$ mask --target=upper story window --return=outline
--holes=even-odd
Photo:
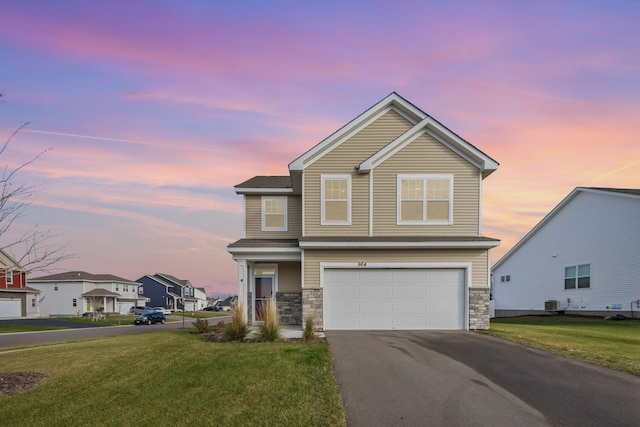
[[[321,225],[351,225],[351,175],[322,175],[321,180]]]
[[[6,284],[12,284],[13,282],[13,271],[10,269],[6,269],[5,272]]]
[[[565,289],[590,288],[590,264],[584,264],[582,265],[565,267]]]
[[[397,180],[397,224],[452,224],[453,200],[453,175],[398,175]]]
[[[262,196],[262,231],[287,231],[287,196]]]

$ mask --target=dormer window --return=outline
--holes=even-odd
[[[287,196],[262,196],[262,231],[287,231]]]

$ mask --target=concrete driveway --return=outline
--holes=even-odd
[[[557,426],[640,426],[640,378],[553,355],[523,346],[472,332],[396,331],[383,332],[329,331],[326,335],[332,351],[337,379],[350,426]]]

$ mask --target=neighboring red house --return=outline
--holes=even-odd
[[[41,292],[27,286],[26,273],[18,263],[4,251],[0,250],[0,318],[5,318],[26,317],[29,315],[38,313],[38,304],[37,295]]]

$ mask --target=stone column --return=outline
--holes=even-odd
[[[489,313],[490,309],[490,289],[482,287],[482,288],[469,288],[469,330],[488,330],[490,326],[490,317]]]

